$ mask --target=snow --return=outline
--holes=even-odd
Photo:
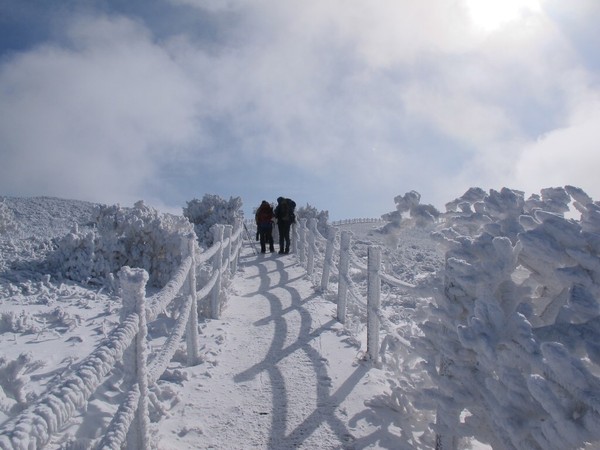
[[[201,323],[200,347],[202,363],[190,368],[175,361],[160,381],[162,398],[154,400],[164,405],[165,413],[159,423],[151,423],[158,448],[298,448],[332,448],[364,445],[394,446],[394,412],[376,404],[375,398],[386,391],[386,374],[361,360],[364,351],[354,337],[335,320],[335,303],[315,294],[314,285],[292,256],[268,256],[258,261],[249,245],[242,250],[239,268],[227,306],[220,320],[206,320]],[[50,198],[20,199],[4,198],[3,203],[2,302],[0,310],[4,321],[13,316],[13,324],[3,327],[0,334],[3,362],[20,362],[20,372],[0,379],[7,404],[3,405],[0,422],[4,422],[15,410],[13,396],[19,398],[23,405],[30,404],[58,381],[62,373],[84,359],[118,322],[121,306],[119,298],[103,287],[56,280],[44,273],[44,262],[57,239],[61,239],[77,225],[81,232],[91,221],[96,205]],[[109,382],[81,413],[50,442],[48,448],[59,448],[97,438],[94,422],[99,420],[106,425],[115,413],[120,389]],[[383,415],[389,430],[380,430],[377,418]],[[374,401],[375,407],[365,407],[367,401]]]
[[[149,412],[148,434],[157,449],[305,448],[344,449],[433,448],[436,430],[445,441],[475,435],[480,441],[461,438],[461,448],[512,448],[578,448],[588,441],[597,443],[600,420],[598,361],[599,208],[580,188],[548,188],[526,201],[517,190],[483,191],[474,189],[449,204],[446,215],[420,203],[418,192],[396,197],[398,208],[383,221],[338,224],[338,230],[352,232],[346,324],[336,320],[338,274],[334,266],[328,291],[321,288],[322,259],[309,272],[299,263],[300,255],[256,254],[250,241],[243,245],[235,276],[221,279],[225,296],[217,299],[222,310],[218,319],[199,319],[198,364],[188,367],[184,338],[175,344],[168,335],[184,328],[177,311],[192,300],[184,287],[184,298],[171,306],[148,283],[148,351],[154,355],[165,343],[173,357],[169,362],[160,356],[146,368],[155,380],[154,367],[167,367],[156,383],[143,388]],[[108,356],[95,348],[110,336],[116,348],[123,342],[110,334],[123,319],[120,281],[99,271],[79,282],[68,280],[55,256],[57,248],[79,255],[69,261],[74,273],[85,274],[85,258],[98,249],[104,270],[124,256],[109,257],[130,247],[139,264],[156,267],[155,281],[177,278],[166,285],[168,293],[181,287],[190,258],[174,254],[183,247],[176,236],[188,236],[193,228],[176,217],[162,217],[140,203],[129,209],[51,198],[0,198],[0,432],[22,411],[38,411],[18,436],[23,446],[28,445],[27,431],[40,426],[40,416],[56,431],[46,448],[76,449],[97,445],[115,414],[131,417],[138,393],[128,391],[123,379],[133,375],[132,367],[111,361],[122,349]],[[381,307],[376,316],[381,324],[380,362],[367,358],[367,256],[373,244],[382,249]],[[68,383],[76,413],[68,423],[55,422],[54,412],[62,406],[49,394]],[[127,228],[119,228],[128,241],[113,239],[108,247],[94,237],[110,229],[110,213],[145,235],[142,240]],[[87,402],[81,399],[79,390],[93,390],[93,377],[106,370],[112,372]],[[572,199],[582,219],[569,221],[562,216]],[[143,241],[164,256],[157,264]],[[123,275],[148,277],[138,269],[123,269]],[[201,265],[197,272],[199,284],[209,280]],[[127,323],[126,339],[132,341],[135,325]],[[323,256],[325,239],[312,244]],[[104,442],[124,432],[118,426]],[[205,265],[206,252],[194,247]]]
[[[257,265],[254,253],[245,251],[240,261],[241,278],[235,284],[235,290],[221,319],[204,323],[200,339],[204,343],[205,363],[187,370],[188,378],[181,383],[185,395],[160,427],[159,447],[167,449],[199,448],[227,448],[339,448],[367,438],[378,429],[365,415],[364,401],[381,392],[385,380],[377,369],[371,372],[368,365],[360,362],[360,349],[341,325],[334,320],[336,306],[329,301],[314,295],[311,283],[305,278],[303,269],[296,264],[292,256],[267,256],[260,259]],[[388,436],[388,445],[393,445]]]

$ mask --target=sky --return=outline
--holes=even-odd
[[[308,0],[301,3],[259,0],[0,0],[0,196],[50,196],[128,206],[140,199],[160,209],[180,212],[187,202],[207,194],[242,198],[247,215],[264,199],[272,202],[281,195],[329,212],[330,219],[377,217],[395,209],[394,197],[413,190],[420,192],[422,202],[441,208],[473,186],[498,190],[503,187],[538,193],[542,188],[572,184],[600,200],[600,187],[596,173],[600,164],[600,27],[600,2],[593,0]]]

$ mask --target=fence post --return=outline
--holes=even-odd
[[[214,244],[220,243],[220,248],[213,257],[213,273],[217,274],[217,279],[211,293],[211,319],[218,319],[220,316],[220,295],[222,280],[223,247],[224,225],[218,224],[213,227]]]
[[[145,287],[149,277],[144,269],[125,267],[120,268],[119,277],[123,295],[123,306],[120,317],[125,317],[131,312],[135,311],[139,317],[139,329],[134,342],[124,355],[124,363],[126,370],[126,379],[129,384],[137,383],[140,393],[139,403],[135,412],[135,419],[127,435],[127,449],[149,448],[148,384],[147,375],[147,330],[145,306]],[[125,354],[129,360],[125,360]]]
[[[238,242],[242,236],[240,229],[242,226],[242,222],[240,218],[236,218],[234,223],[235,223],[233,230],[233,234],[237,235],[235,242],[235,248],[233,256],[232,264],[231,266],[232,274],[235,274],[237,271],[239,255],[238,246]]]
[[[328,286],[333,254],[335,237],[336,237],[336,230],[334,227],[330,227],[329,229],[326,249],[323,267],[323,270],[321,282],[321,291],[326,292]]]
[[[380,300],[381,282],[380,278],[381,252],[381,248],[374,246],[368,246],[368,281],[367,304],[367,353],[370,360],[377,364],[379,355],[379,321],[378,312],[380,304]]]
[[[291,242],[291,249],[292,253],[297,254],[298,250],[298,230],[297,223],[295,222],[291,224],[290,232]]]
[[[299,231],[299,237],[298,241],[299,241],[298,251],[299,261],[302,266],[306,265],[305,264],[305,247],[306,227],[306,223],[308,219],[304,218],[299,219],[300,224]]]
[[[346,309],[348,285],[348,277],[349,257],[350,241],[352,233],[347,230],[343,230],[341,234],[340,245],[339,273],[338,292],[337,315],[338,321],[343,324],[346,320]]]
[[[231,241],[233,226],[231,225],[224,225],[224,232],[223,241],[228,240],[229,243],[228,243],[227,247],[223,249],[224,251],[224,260],[227,261],[227,268],[230,272],[231,270],[231,261],[232,239]]]
[[[196,269],[195,246],[195,235],[191,233],[188,237],[187,244],[188,255],[192,257],[192,262],[186,282],[188,283],[188,295],[191,295],[191,299],[190,312],[187,324],[186,336],[187,356],[187,362],[188,366],[196,365],[199,361],[198,336],[198,317],[196,285]]]
[[[308,221],[308,231],[307,260],[307,275],[312,276],[314,269],[315,248],[316,228],[317,221],[316,218],[310,218]]]

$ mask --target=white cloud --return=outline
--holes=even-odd
[[[32,195],[48,194],[106,201],[122,199],[125,194],[133,198],[140,195],[143,181],[152,174],[161,155],[156,154],[158,146],[167,142],[175,145],[191,138],[197,96],[194,87],[164,51],[152,43],[147,32],[140,26],[126,19],[89,18],[76,21],[70,30],[69,46],[45,45],[9,59],[0,69],[0,118],[0,134],[4,143],[0,179],[3,192],[20,192]],[[162,146],[160,152],[168,151]]]
[[[573,185],[583,189],[596,200],[600,199],[600,187],[598,183],[598,167],[600,167],[599,135],[600,125],[600,102],[597,95],[596,99],[579,106],[578,110],[574,112],[571,121],[568,126],[552,131],[524,149],[516,164],[515,179],[514,184],[529,192],[539,192],[540,188],[556,186]]]
[[[501,106],[475,98],[473,93],[449,89],[438,91],[430,86],[417,82],[416,84],[407,88],[403,96],[404,102],[409,115],[419,116],[433,127],[448,136],[475,147],[484,146],[498,139],[503,135],[514,132],[513,125]]]
[[[177,34],[154,34],[149,21],[100,17],[71,23],[64,45],[47,44],[0,65],[0,138],[10,143],[1,158],[12,162],[0,168],[0,187],[5,193],[10,185],[41,190],[52,182],[50,173],[67,173],[55,183],[57,193],[78,191],[77,198],[95,194],[140,196],[149,179],[156,192],[163,179],[152,179],[165,158],[171,162],[164,192],[177,191],[177,173],[183,177],[189,198],[211,191],[217,176],[232,177],[239,186],[256,183],[256,174],[289,173],[299,191],[312,189],[312,180],[335,183],[337,193],[350,188],[366,196],[389,191],[391,205],[393,197],[415,188],[424,194],[423,201],[449,202],[448,192],[457,193],[473,185],[496,188],[511,180],[523,144],[544,133],[551,137],[553,129],[577,123],[571,113],[589,82],[567,35],[538,8],[483,34],[473,24],[464,0],[382,1],[309,0],[301,5],[270,0],[228,0],[224,2],[197,0],[170,0],[173,5],[197,6],[200,22],[211,21],[206,33],[190,33],[192,18]],[[252,170],[229,174],[230,168],[240,166],[251,160]],[[69,163],[81,169],[64,171]],[[191,14],[189,8],[177,9],[180,13]],[[356,190],[357,177],[365,187]],[[93,162],[93,174],[84,168]]]

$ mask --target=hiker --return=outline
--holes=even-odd
[[[278,197],[277,201],[278,203],[274,211],[277,222],[279,234],[279,254],[288,254],[290,247],[290,230],[291,226],[295,221],[294,209],[296,205],[294,201],[288,198]]]
[[[260,241],[261,253],[266,253],[266,244],[269,244],[270,253],[274,252],[274,243],[272,233],[272,227],[274,215],[273,208],[267,201],[263,200],[257,210],[255,215],[255,219],[257,227],[258,240]]]

